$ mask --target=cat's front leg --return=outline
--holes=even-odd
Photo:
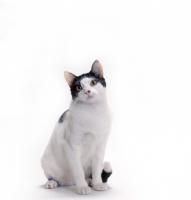
[[[87,184],[82,166],[81,159],[81,150],[79,145],[74,145],[68,144],[65,140],[64,144],[64,148],[69,165],[72,172],[75,185],[76,185],[78,194],[86,195],[87,194],[91,193],[91,189]]]
[[[105,151],[105,145],[101,145],[103,146],[98,146],[96,150],[95,155],[93,159],[92,166],[92,178],[93,188],[98,191],[103,191],[107,190],[107,186],[105,182],[104,184],[102,181],[101,175],[103,168],[103,162]]]

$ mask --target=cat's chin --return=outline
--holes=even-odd
[[[83,103],[90,104],[97,103],[99,100],[97,98],[93,97],[89,97],[85,99],[83,99],[79,100]]]
[[[86,99],[87,101],[95,99],[94,97],[90,96],[89,95]]]
[[[93,98],[87,98],[84,102],[84,103],[91,104],[96,102],[96,99],[92,97]]]

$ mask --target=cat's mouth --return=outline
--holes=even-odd
[[[87,98],[87,100],[93,99],[95,97],[88,95]]]

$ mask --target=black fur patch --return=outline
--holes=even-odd
[[[103,169],[101,176],[103,183],[107,182],[108,178],[111,176],[112,172],[107,172]]]
[[[71,93],[73,101],[78,95],[79,91],[76,90],[76,86],[81,86],[80,81],[84,78],[92,78],[98,82],[101,83],[102,86],[105,87],[106,87],[106,83],[104,78],[103,77],[101,78],[97,76],[93,73],[90,71],[89,73],[83,74],[77,77],[76,75],[76,77],[73,84],[70,88]]]
[[[66,110],[60,117],[58,121],[60,123],[62,123],[64,120],[66,113],[70,110]]]
[[[106,183],[107,182],[109,177],[111,176],[112,172],[113,171],[109,172],[106,172],[103,168],[101,176],[103,184],[104,183]],[[88,177],[92,179],[92,174]]]

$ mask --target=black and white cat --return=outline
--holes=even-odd
[[[69,110],[65,111],[56,124],[54,131],[42,157],[41,160],[42,167],[48,180],[45,187],[51,189],[56,187],[59,185],[76,185],[78,194],[87,194],[91,193],[91,186],[98,191],[102,191],[107,190],[106,182],[112,171],[110,163],[107,162],[103,163],[106,145],[111,128],[112,118],[110,107],[109,107],[106,94],[106,83],[103,77],[103,68],[99,61],[96,60],[93,64],[90,72],[80,76],[76,76],[69,72],[63,73],[71,91],[72,99]]]

